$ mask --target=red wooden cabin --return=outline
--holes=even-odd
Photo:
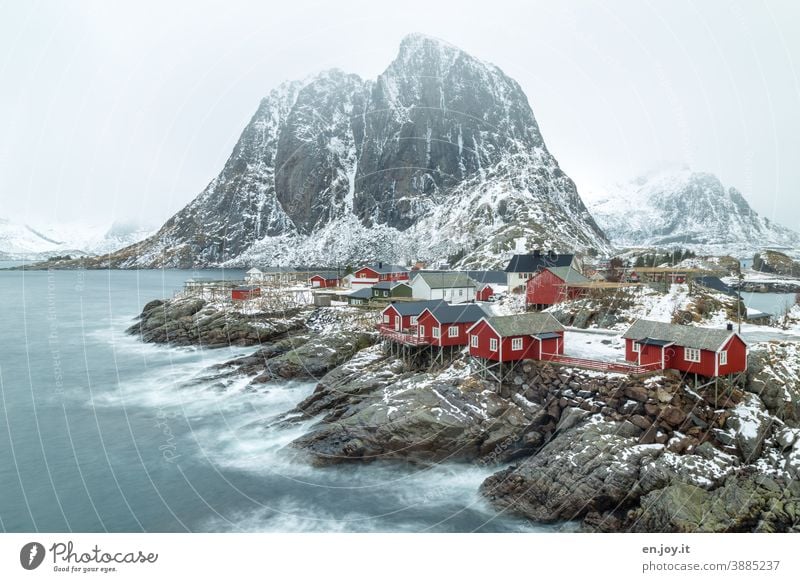
[[[376,283],[387,281],[409,281],[409,274],[408,269],[395,265],[379,263],[376,265],[366,266],[354,272],[354,277],[352,283],[356,285],[372,285]]]
[[[312,288],[321,288],[338,287],[340,284],[340,279],[337,273],[319,273],[309,277],[309,283]]]
[[[246,300],[261,296],[261,291],[260,287],[256,286],[240,286],[232,289],[231,294],[231,300]]]
[[[526,281],[526,304],[539,309],[556,304],[569,299],[575,299],[585,294],[585,289],[581,287],[570,287],[571,284],[583,284],[590,283],[590,280],[571,267],[550,267],[543,269]]]
[[[490,296],[492,296],[495,292],[491,286],[487,284],[482,287],[477,291],[476,296],[476,301],[488,301]]]
[[[548,359],[549,355],[564,354],[564,328],[550,313],[526,313],[524,314],[494,317],[484,317],[468,330],[470,355],[487,360],[499,362],[509,362],[527,359]]]
[[[708,377],[715,377],[747,371],[747,362],[748,350],[746,342],[734,331],[732,325],[728,325],[727,329],[718,329],[680,325],[642,320],[637,320],[623,335],[626,341],[626,359],[639,365],[658,364],[660,369],[671,369]]]
[[[471,304],[449,305],[441,302],[439,305],[426,308],[418,317],[418,337],[426,339],[428,344],[439,347],[452,346],[465,346],[468,342],[468,335],[467,330],[487,314],[479,305]]]
[[[382,310],[380,327],[398,331],[413,330],[415,334],[419,315],[427,308],[440,304],[442,301],[414,301],[412,302],[401,302],[391,303]]]

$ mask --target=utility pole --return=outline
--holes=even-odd
[[[738,332],[741,336],[741,310],[742,300],[741,291],[744,279],[744,275],[741,270],[741,263],[738,275],[738,283],[737,290],[738,300],[737,304],[738,326]]]

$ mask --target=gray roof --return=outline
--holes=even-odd
[[[335,272],[316,272],[312,274],[310,278],[312,277],[319,276],[325,279],[326,280],[339,279],[339,274]]]
[[[417,276],[422,278],[428,285],[432,289],[444,289],[465,288],[469,287],[476,288],[476,283],[469,276],[461,272],[446,272],[428,272],[418,273]]]
[[[694,279],[694,284],[732,296],[737,296],[737,292],[731,287],[723,282],[720,278],[713,276],[701,276]]]
[[[396,265],[385,263],[379,263],[356,269],[356,272],[362,268],[368,268],[380,274],[399,273],[408,272],[409,268]]]
[[[669,341],[679,346],[714,351],[720,350],[734,333],[730,330],[690,326],[644,320],[640,319],[633,323],[622,337],[626,339],[641,340],[645,339]]]
[[[443,324],[456,323],[473,323],[488,315],[479,305],[473,304],[450,305],[446,303],[441,303],[428,309],[438,322]]]
[[[372,286],[373,289],[384,290],[390,290],[399,285],[404,285],[408,286],[407,282],[397,281],[385,281],[376,284]]]
[[[550,252],[535,251],[533,254],[522,254],[513,256],[506,267],[504,272],[525,272],[534,273],[544,268],[566,266],[570,266],[574,258],[574,254],[561,254]]]
[[[365,287],[367,288],[360,289],[348,295],[349,298],[355,298],[372,299],[372,289],[369,287]]]
[[[503,271],[466,271],[465,273],[472,279],[481,285],[487,284],[494,285],[500,285],[505,286],[507,283],[507,274]]]
[[[551,332],[564,331],[564,326],[550,314],[538,312],[503,316],[487,317],[485,321],[502,337],[529,335],[534,335]]]
[[[402,316],[412,315],[419,315],[424,309],[444,303],[442,300],[423,300],[425,301],[401,302],[392,302],[387,308],[391,306]]]
[[[547,270],[554,274],[566,283],[588,283],[592,281],[576,270],[569,266],[565,267],[548,267]]]

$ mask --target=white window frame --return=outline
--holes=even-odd
[[[459,289],[459,294],[460,298],[462,295],[463,297],[464,291],[463,289]]]
[[[688,362],[697,363],[701,363],[702,357],[701,350],[696,348],[684,347],[684,359]]]
[[[728,351],[724,350],[719,353],[719,364],[722,365],[727,365],[728,363]]]
[[[410,324],[413,325],[417,325],[417,316],[410,316]]]
[[[514,351],[519,351],[523,349],[523,338],[512,338],[511,346],[511,350]]]
[[[496,338],[490,338],[489,345],[489,347],[490,351],[495,352],[499,351],[499,346],[498,339]]]
[[[438,326],[434,326],[433,328],[432,326],[432,337],[437,339],[440,338],[440,329]]]
[[[387,324],[390,323],[390,317],[388,314],[384,314],[383,317],[383,322]]]
[[[454,337],[458,337],[459,335],[459,330],[458,326],[454,325],[453,326],[449,326],[448,331],[448,337],[452,338]]]
[[[632,351],[635,353],[640,353],[641,351],[641,343],[634,341],[632,343]]]
[[[425,327],[424,325],[420,325],[418,329],[418,334],[420,337],[424,337],[425,335]]]
[[[479,336],[474,334],[470,336],[470,346],[474,348],[478,348],[479,346]]]

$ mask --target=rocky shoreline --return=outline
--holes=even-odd
[[[305,452],[310,463],[321,465],[388,460],[416,463],[459,462],[497,468],[479,490],[493,506],[535,522],[579,522],[585,531],[717,532],[738,531],[800,531],[800,395],[797,372],[798,346],[792,343],[759,345],[752,351],[750,372],[742,386],[696,388],[678,375],[660,374],[639,379],[526,361],[501,385],[479,379],[462,356],[447,364],[410,367],[382,350],[368,313],[352,308],[304,308],[282,313],[248,313],[194,299],[149,303],[130,332],[149,342],[214,347],[232,344],[260,346],[253,354],[219,365],[219,374],[247,376],[253,384],[292,378],[318,380],[314,393],[276,421],[282,423],[312,422],[310,429],[289,446]]]

